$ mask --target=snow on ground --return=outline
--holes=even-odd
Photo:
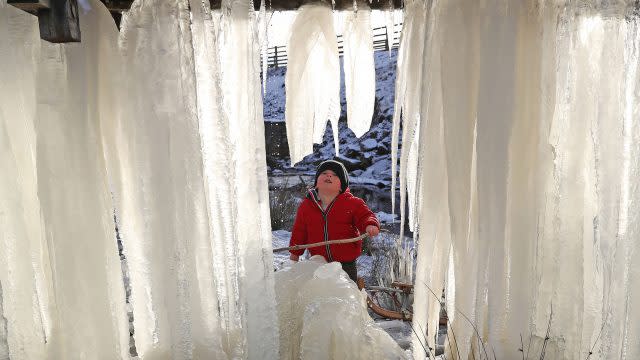
[[[375,212],[378,219],[381,224],[393,223],[393,222],[397,221],[399,215],[395,214],[390,214],[383,211]]]

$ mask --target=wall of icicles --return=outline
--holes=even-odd
[[[109,15],[96,1],[81,20],[83,43],[54,45],[40,42],[36,18],[0,3],[0,198],[0,358],[129,358],[128,306],[134,315],[135,343],[139,356],[152,359],[225,358],[278,358],[278,334],[271,266],[269,221],[255,21],[247,3],[224,2],[222,12],[213,14],[201,1],[153,1],[135,2],[118,35]],[[594,358],[636,358],[640,356],[640,274],[638,233],[640,156],[639,19],[637,3],[621,1],[450,1],[407,1],[399,60],[395,128],[399,130],[402,112],[403,148],[400,164],[401,188],[418,241],[414,327],[427,333],[414,339],[414,356],[422,356],[420,342],[432,342],[437,327],[438,295],[445,289],[450,322],[456,338],[446,349],[465,358],[488,351],[505,360],[543,352],[551,359]],[[131,289],[131,304],[126,304],[113,225],[114,208],[122,233]],[[306,113],[333,110],[310,102]],[[317,33],[332,32],[318,19]]]
[[[640,11],[637,2],[613,1],[453,1],[407,1],[398,70],[395,129],[399,127],[402,110],[403,150],[400,166],[401,187],[408,190],[409,217],[417,235],[418,245],[414,329],[429,329],[414,339],[414,356],[425,356],[420,343],[432,344],[437,328],[440,294],[445,290],[451,329],[447,351],[462,358],[485,358],[518,359],[524,356],[554,359],[632,359],[640,357],[640,248],[639,235],[640,195],[638,185],[640,170]]]
[[[129,359],[129,330],[127,308],[134,314],[135,346],[141,359],[278,358],[278,323],[276,318],[259,68],[255,23],[249,1],[223,3],[224,11],[213,14],[205,1],[137,1],[123,20],[120,34],[103,4],[93,0],[90,11],[81,13],[82,43],[53,45],[40,41],[37,18],[0,2],[0,170],[0,359]],[[125,290],[113,223],[114,208],[123,241],[131,290],[130,304],[125,304]]]

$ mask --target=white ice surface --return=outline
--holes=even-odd
[[[198,358],[218,358],[278,359],[277,331],[270,250],[271,242],[259,76],[259,44],[253,16],[248,1],[223,4],[224,12],[211,12],[206,3],[179,1],[151,1],[135,4],[123,20],[120,44],[125,63],[123,87],[126,98],[121,100],[122,116],[110,124],[111,169],[116,179],[116,204],[121,222],[124,247],[130,269],[136,346],[140,357],[181,359]]]
[[[527,352],[538,357],[545,347],[545,358],[568,359],[591,359],[634,358],[640,356],[637,297],[640,290],[640,263],[634,254],[640,250],[637,238],[638,195],[640,98],[638,94],[640,37],[638,13],[623,3],[547,4],[531,14],[535,1],[523,3],[497,0],[482,3],[434,2],[422,10],[407,3],[403,44],[411,56],[406,57],[401,46],[399,59],[397,103],[418,105],[421,120],[412,127],[411,116],[404,118],[403,131],[418,130],[420,139],[418,172],[413,180],[423,201],[409,201],[417,206],[419,246],[413,324],[435,332],[439,308],[428,287],[439,295],[445,285],[450,247],[455,278],[455,296],[449,298],[456,311],[450,315],[458,344],[447,351],[461,350],[460,358],[478,357],[481,349],[469,321],[475,325],[487,349],[501,359],[522,358],[520,334]],[[414,69],[407,60],[420,55],[422,76],[402,77]],[[424,34],[424,49],[409,36],[416,32]],[[428,24],[411,21],[415,11],[421,11]],[[415,356],[420,345],[414,340]]]
[[[99,2],[91,2],[91,11],[79,14],[83,43],[60,45],[40,41],[38,19],[0,1],[0,7],[0,93],[0,170],[0,282],[2,286],[2,318],[6,320],[9,357],[13,359],[116,359],[128,357],[128,330],[125,307],[125,297],[115,236],[112,205],[107,181],[105,161],[101,141],[101,121],[113,115],[111,99],[117,89],[109,76],[117,63],[117,29],[109,13]]]
[[[334,139],[338,139],[338,118],[340,114],[340,101],[339,97],[340,75],[337,41],[334,28],[332,11],[330,5],[319,3],[305,5],[300,8],[291,29],[291,34],[287,48],[288,64],[285,82],[286,86],[286,100],[285,115],[291,163],[294,164],[313,151],[313,143],[321,143],[327,121],[330,121],[333,129]],[[339,142],[335,142],[335,152],[338,153]]]
[[[419,131],[416,131],[420,123],[419,93],[421,88],[422,67],[425,62],[423,55],[427,17],[425,5],[422,1],[407,1],[401,41],[398,53],[392,136],[391,162],[392,184],[391,188],[395,191],[396,185],[397,161],[400,121],[404,121],[403,125],[402,140],[403,148],[410,150],[401,152],[400,163],[400,188],[408,191],[413,203],[409,203],[409,224],[412,231],[417,218],[414,203],[418,202],[419,197],[416,191],[416,185],[418,166],[416,153],[417,151]],[[405,216],[406,192],[401,190],[400,199],[400,206],[401,222],[404,223]],[[395,196],[392,196],[392,212],[395,213]]]
[[[375,73],[373,51],[373,43],[371,21],[371,11],[367,4],[362,3],[357,12],[347,11],[345,22],[345,28],[343,34],[343,59],[346,101],[347,107],[347,124],[354,133],[356,137],[360,137],[370,129],[373,112],[375,95]]]
[[[409,359],[408,354],[403,351],[386,332],[373,322],[367,311],[365,296],[342,270],[340,264],[335,262],[327,264],[322,257],[315,256],[311,259],[289,264],[276,273],[276,289],[280,327],[280,355],[282,360],[293,359]]]
[[[233,146],[226,152],[232,155],[232,162],[212,168],[214,172],[208,180],[212,188],[219,182],[219,173],[227,166],[232,165],[229,181],[234,187],[232,199],[237,213],[232,219],[235,236],[231,241],[238,244],[239,273],[240,307],[245,313],[241,324],[246,334],[247,358],[252,359],[278,359],[278,332],[272,266],[270,211],[266,165],[265,140],[262,99],[260,91],[260,65],[258,31],[252,1],[224,0],[222,6],[231,9],[230,15],[222,16],[221,57],[221,85],[223,92],[222,104],[230,132],[228,141]],[[217,148],[217,142],[210,144],[212,149]],[[228,239],[224,245],[230,246]],[[217,217],[215,211],[211,217]]]

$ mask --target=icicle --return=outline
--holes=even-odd
[[[267,20],[266,5],[266,0],[261,0],[260,10],[258,18],[258,22],[259,36],[261,47],[262,69],[262,87],[263,97],[266,93],[266,88],[268,76],[268,46],[269,42],[268,35],[269,20]]]
[[[373,43],[370,17],[372,12],[365,3],[358,14],[352,13],[347,16],[345,23],[343,50],[346,101],[347,105],[347,124],[358,138],[369,130],[373,114],[375,95],[375,70],[373,54]]]
[[[238,262],[237,275],[239,298],[238,309],[242,311],[241,334],[246,336],[247,357],[273,359],[278,358],[278,333],[273,285],[271,246],[271,232],[269,216],[268,184],[266,166],[263,107],[260,91],[260,72],[258,28],[250,1],[233,1],[231,17],[223,19],[222,27],[227,35],[219,47],[226,49],[222,54],[221,90],[223,89],[223,111],[229,126],[229,141],[233,144],[232,183],[234,190],[232,199],[238,212],[233,219]],[[227,247],[236,245],[226,243]],[[241,345],[243,339],[238,339]]]
[[[418,204],[415,215],[420,221],[415,233],[419,241],[415,290],[414,325],[422,326],[429,318],[428,333],[438,328],[430,321],[438,314],[426,284],[439,292],[446,283],[448,307],[467,315],[478,329],[485,329],[478,339],[462,316],[452,316],[457,346],[450,349],[447,357],[476,358],[483,346],[494,349],[498,358],[518,358],[521,334],[530,354],[545,352],[545,356],[556,359],[585,358],[592,355],[601,358],[634,357],[639,347],[636,333],[627,320],[638,316],[633,302],[639,290],[638,263],[631,254],[638,250],[637,242],[627,241],[639,231],[625,220],[640,214],[640,206],[634,201],[638,164],[640,126],[634,122],[640,101],[637,95],[639,34],[637,13],[620,3],[597,2],[588,8],[576,3],[564,7],[548,6],[535,17],[529,16],[530,8],[521,4],[505,7],[506,2],[479,4],[463,9],[445,2],[435,2],[427,22],[425,48],[416,50],[423,64],[419,104],[406,104],[412,84],[402,76],[408,62],[402,51],[413,19],[407,10],[398,64],[397,96],[405,97],[396,111],[403,111],[403,131],[411,130],[410,106],[420,109],[417,183],[410,185],[411,174],[402,170],[411,160],[412,145],[402,141],[401,178],[406,177],[407,188],[415,187]],[[444,256],[450,247],[452,257]]]
[[[129,333],[125,315],[124,290],[115,238],[101,137],[100,120],[109,116],[113,103],[106,105],[116,92],[113,80],[118,79],[119,56],[116,47],[117,30],[109,13],[100,2],[91,2],[92,11],[79,14],[83,42],[74,46],[53,44],[39,41],[37,21],[2,1],[0,5],[0,59],[5,66],[0,73],[1,90],[0,103],[0,171],[11,176],[3,176],[0,185],[0,278],[3,290],[3,315],[7,326],[9,354],[11,358],[72,358],[82,354],[95,354],[114,359],[128,358]]]
[[[404,151],[402,152],[400,162],[400,193],[401,207],[400,212],[401,224],[405,221],[405,210],[406,192],[409,186],[410,191],[415,195],[415,174],[416,148],[412,144],[417,144],[417,140],[420,114],[419,115],[420,93],[422,66],[422,50],[424,46],[424,25],[426,21],[425,9],[420,1],[415,1],[406,6],[408,14],[403,28],[401,46],[398,56],[398,69],[396,81],[396,90],[394,104],[394,114],[392,136],[392,188],[395,192],[396,178],[396,164],[401,116],[403,124],[403,137],[402,142]],[[395,196],[392,196],[392,210],[395,215]],[[412,205],[415,201],[411,201],[410,215],[416,213]],[[413,176],[407,178],[407,170],[413,172]],[[410,216],[410,224],[414,223],[414,218]],[[410,199],[415,200],[415,196]]]
[[[288,43],[288,66],[285,80],[286,92],[286,103],[285,116],[287,128],[287,133],[292,165],[313,151],[312,143],[321,143],[327,120],[331,121],[334,134],[336,154],[338,154],[339,146],[337,127],[340,110],[339,91],[340,71],[337,42],[335,34],[331,9],[327,5],[319,4],[309,4],[301,7],[291,28],[291,36]]]
[[[4,359],[8,359],[10,358],[8,342],[7,326],[7,320],[4,315],[3,304],[2,306],[3,300],[2,285],[0,282],[0,358]]]
[[[393,7],[393,0],[389,0],[389,8],[384,10],[385,14],[386,26],[386,32],[388,51],[389,56],[391,56],[392,49],[395,42],[395,34],[394,13],[395,11]]]
[[[0,0],[0,63],[5,64],[0,69],[0,128],[0,171],[4,176],[0,177],[0,266],[1,307],[0,314],[0,359],[17,358],[48,358],[44,343],[51,332],[51,323],[48,308],[54,304],[49,294],[52,288],[47,260],[49,256],[44,242],[40,202],[38,198],[38,180],[35,153],[37,141],[34,125],[35,118],[38,63],[40,59],[40,42],[37,18],[8,5]]]

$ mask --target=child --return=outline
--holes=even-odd
[[[323,162],[318,166],[315,177],[314,188],[310,190],[298,209],[290,241],[290,246],[325,242],[326,241],[354,238],[365,232],[371,237],[378,236],[380,225],[375,215],[367,206],[363,200],[351,194],[348,187],[349,183],[348,174],[343,164],[333,160],[328,160]],[[343,269],[356,284],[357,278],[356,260],[362,250],[362,240],[356,242],[312,247],[308,249],[311,255],[322,255],[328,262],[337,261],[341,263]],[[291,250],[290,260],[297,261],[305,250]]]

